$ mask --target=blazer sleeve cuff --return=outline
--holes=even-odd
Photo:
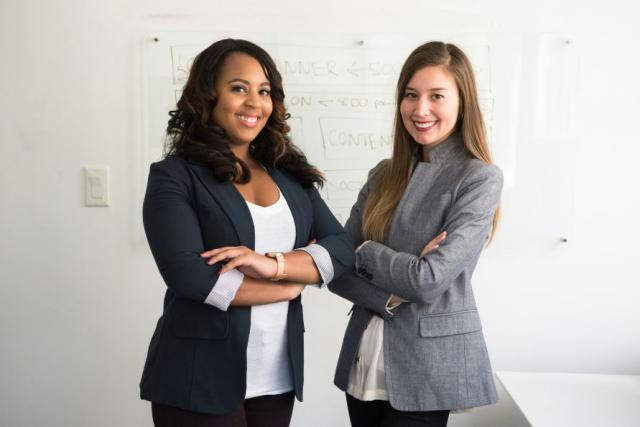
[[[374,241],[367,241],[366,244],[363,244],[356,253],[355,269],[358,274],[375,283],[383,283],[392,279],[389,275],[389,267],[394,256],[399,253],[378,242]]]
[[[216,307],[225,312],[234,298],[244,279],[244,274],[236,269],[233,269],[219,276],[219,277],[205,301],[205,303]]]
[[[334,271],[333,266],[329,252],[323,247],[317,244],[312,244],[305,247],[294,249],[303,251],[309,254],[312,258],[316,266],[321,277],[322,281],[318,286],[321,288],[325,286],[334,279]]]

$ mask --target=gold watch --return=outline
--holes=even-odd
[[[285,272],[285,260],[284,256],[282,252],[267,252],[264,256],[275,259],[277,263],[277,271],[275,275],[269,280],[275,281],[279,281],[288,276]]]

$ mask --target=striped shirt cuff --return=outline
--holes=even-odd
[[[334,270],[330,255],[326,249],[320,245],[316,244],[312,244],[305,247],[294,249],[304,251],[311,256],[317,268],[322,280],[319,286],[321,288],[327,285],[334,278]]]
[[[231,302],[234,298],[244,278],[244,274],[237,270],[233,269],[219,276],[218,279],[204,302],[208,304],[216,307],[223,311],[227,310]]]

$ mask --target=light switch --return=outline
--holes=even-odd
[[[109,206],[109,171],[108,167],[84,167],[84,174],[85,196],[85,206]]]

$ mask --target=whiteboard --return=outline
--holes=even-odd
[[[421,43],[431,40],[453,42],[463,49],[473,63],[481,105],[495,162],[502,168],[505,178],[504,210],[517,218],[511,232],[537,235],[568,236],[573,209],[572,199],[575,156],[575,50],[570,39],[559,35],[477,34],[437,34],[409,35],[369,34],[184,34],[152,35],[146,39],[144,52],[145,160],[146,164],[161,159],[169,110],[174,109],[194,57],[214,41],[225,37],[244,38],[260,45],[272,55],[283,78],[292,141],[305,152],[311,164],[324,171],[327,181],[321,194],[341,223],[345,221],[369,170],[382,159],[391,156],[392,126],[395,108],[395,87],[400,69],[408,54]],[[522,220],[530,217],[535,219],[522,231]]]

